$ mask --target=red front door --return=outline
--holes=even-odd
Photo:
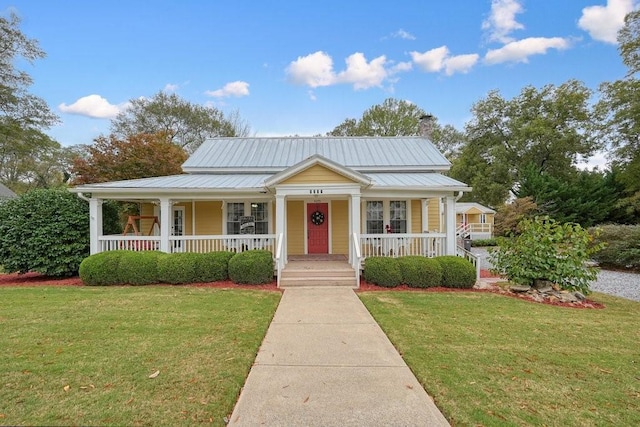
[[[328,223],[328,203],[307,203],[307,222],[308,244],[308,254],[328,254],[328,249],[329,245],[328,238],[329,234]]]

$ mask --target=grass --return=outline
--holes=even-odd
[[[281,294],[273,292],[185,287],[104,287],[0,287],[0,425],[189,425],[202,422],[224,425],[222,418],[230,414],[278,303]],[[159,370],[157,378],[148,377]]]
[[[359,296],[452,425],[536,425],[559,426],[640,425],[640,303],[594,293],[591,298],[606,305],[605,310],[573,309],[537,304],[492,294],[474,293],[431,293],[369,292]]]

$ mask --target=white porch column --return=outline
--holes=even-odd
[[[447,196],[446,199],[445,214],[446,248],[446,255],[456,255],[456,225],[455,218],[456,220],[455,197],[453,196]]]
[[[101,245],[99,239],[102,235],[103,227],[103,222],[102,207],[103,199],[92,198],[89,200],[90,228],[90,255],[101,252]]]
[[[422,225],[421,223],[422,228],[421,229],[423,233],[429,232],[428,228],[429,224],[428,223],[428,214],[429,216],[428,207],[429,199],[421,199]]]
[[[160,201],[160,251],[167,253],[170,253],[170,243],[169,239],[171,231],[171,219],[172,214],[171,207],[171,201],[167,198],[161,198]]]
[[[281,262],[282,264],[286,263],[287,256],[286,235],[286,209],[285,196],[281,194],[276,194],[276,226],[275,233],[278,238],[281,234],[283,239],[282,244]]]
[[[359,244],[359,242],[353,242],[353,233],[357,233],[358,239],[361,233],[361,194],[352,194],[349,200],[350,204],[349,217],[350,217],[349,222],[349,240],[348,238],[349,246],[349,262],[353,264],[355,255],[354,250],[354,244]]]

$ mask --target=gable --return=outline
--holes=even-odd
[[[281,184],[331,184],[350,183],[354,183],[354,180],[348,178],[320,164],[316,164],[281,182]]]

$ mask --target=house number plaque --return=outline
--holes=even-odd
[[[310,189],[309,192],[309,194],[317,195],[318,194],[323,194],[323,190],[321,189]]]

